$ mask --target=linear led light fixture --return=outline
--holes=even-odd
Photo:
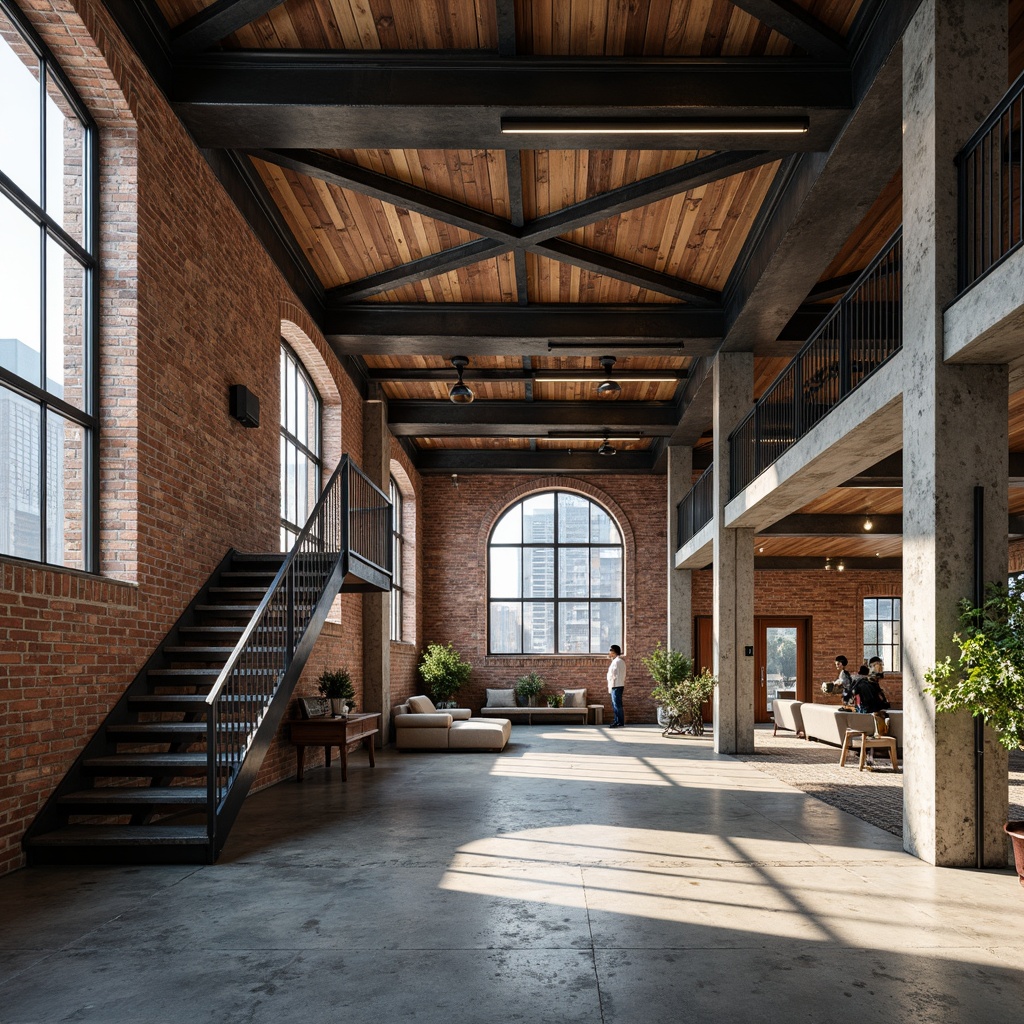
[[[787,118],[741,119],[718,118],[714,119],[619,120],[597,119],[529,119],[501,118],[501,134],[544,135],[682,135],[733,134],[805,134],[809,128],[809,120],[805,117]]]
[[[592,375],[584,377],[566,376],[552,377],[538,376],[533,378],[533,383],[589,383],[600,382],[606,378]],[[663,382],[680,383],[685,381],[686,377],[671,376],[632,377],[620,376],[620,380],[625,383],[644,382]]]

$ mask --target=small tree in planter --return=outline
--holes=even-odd
[[[454,706],[454,698],[471,674],[472,668],[471,664],[464,661],[449,640],[445,646],[437,643],[428,644],[421,658],[418,668],[419,673],[435,704],[439,707]]]
[[[519,678],[516,683],[515,692],[521,706],[536,706],[538,697],[544,688],[544,679],[537,672],[531,672]]]
[[[717,680],[706,670],[695,677],[692,659],[677,651],[664,648],[659,641],[653,652],[641,660],[656,684],[650,695],[659,705],[658,722],[663,728],[663,735],[682,734],[703,735],[704,729],[702,706],[713,693]]]
[[[318,681],[318,688],[321,695],[331,700],[333,714],[343,714],[349,705],[354,710],[354,697],[355,693],[349,672],[342,668],[334,671],[327,670],[322,673]]]
[[[948,656],[925,673],[926,691],[935,697],[937,712],[970,711],[973,716],[982,718],[986,725],[998,731],[998,741],[1009,750],[1024,748],[1024,591],[1013,589],[1001,582],[987,585],[984,603],[979,607],[968,599],[962,599],[959,608],[960,630],[951,637],[960,651],[956,664]],[[1012,840],[1019,881],[1024,885],[1024,821],[1009,821],[1004,828]]]

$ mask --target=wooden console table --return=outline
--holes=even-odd
[[[306,719],[297,719],[290,722],[290,739],[297,749],[297,781],[303,781],[304,751],[306,746],[323,746],[325,751],[325,764],[328,769],[331,763],[331,747],[339,747],[343,781],[347,781],[348,753],[363,745],[368,753],[370,767],[374,767],[374,736],[379,733],[381,715],[377,713],[359,713],[341,717],[321,717]]]

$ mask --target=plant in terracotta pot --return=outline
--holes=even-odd
[[[537,672],[531,672],[516,681],[515,692],[521,706],[528,706],[532,707],[537,705],[537,699],[544,687],[544,680]]]
[[[472,668],[471,664],[464,661],[450,641],[445,645],[435,643],[427,644],[417,669],[436,706],[441,707],[455,707],[454,698],[471,674]]]
[[[677,651],[663,648],[659,641],[651,654],[641,659],[655,683],[651,696],[658,705],[658,724],[663,727],[663,735],[684,734],[703,735],[704,727],[702,707],[714,691],[717,680],[707,670],[695,675],[692,659]]]
[[[952,638],[960,652],[956,663],[948,656],[925,673],[926,691],[936,697],[936,710],[942,712],[969,711],[998,732],[999,742],[1010,750],[1024,749],[1024,590],[993,582],[987,586],[983,604],[979,607],[966,598],[960,602],[959,615],[961,629]],[[1024,886],[1024,821],[1009,821],[1004,828],[1012,841],[1019,880]]]
[[[354,697],[355,693],[349,672],[342,668],[334,671],[326,670],[319,676],[318,688],[321,695],[331,700],[332,713],[338,715],[347,713],[350,704],[354,709]]]

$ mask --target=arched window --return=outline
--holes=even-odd
[[[321,400],[312,380],[291,348],[282,341],[280,366],[281,384],[281,549],[287,551],[292,547],[318,500],[321,486]]]
[[[621,535],[611,516],[595,502],[575,493],[554,490],[529,496],[506,510],[494,526],[489,543],[489,649],[492,654],[557,654],[606,653],[610,644],[623,644],[623,548]]]
[[[405,538],[404,533],[404,514],[403,499],[396,480],[390,477],[390,500],[392,504],[393,528],[392,534],[393,556],[393,567],[390,621],[390,639],[394,641],[403,641],[403,562]]]
[[[96,310],[95,127],[77,96],[36,34],[22,21],[16,8],[0,0],[0,87],[5,125],[0,134],[0,554],[94,571],[98,565],[95,339]]]

